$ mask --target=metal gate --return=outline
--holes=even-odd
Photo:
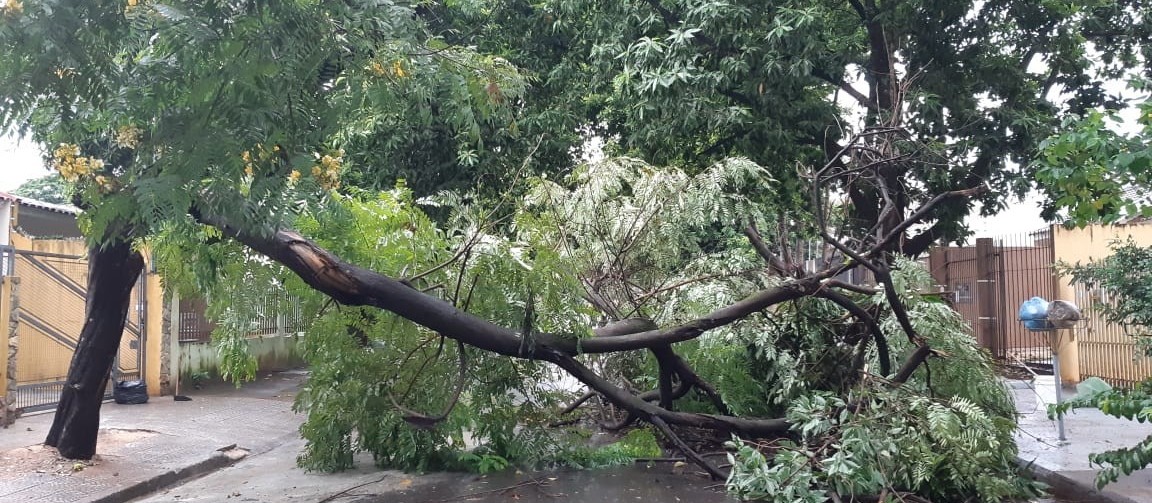
[[[86,256],[22,250],[15,250],[11,274],[20,278],[20,297],[15,316],[18,321],[17,386],[15,406],[26,411],[42,410],[55,406],[65,383],[69,365],[85,320],[85,300],[88,277],[88,261]],[[112,380],[141,378],[143,361],[142,354],[145,298],[142,277],[134,289],[124,332],[112,372]]]
[[[1081,378],[1096,377],[1103,379],[1113,386],[1123,388],[1133,388],[1152,375],[1152,360],[1145,356],[1138,342],[1138,334],[1143,333],[1142,327],[1135,327],[1109,322],[1100,308],[1114,301],[1106,290],[1082,284],[1075,284],[1075,303],[1083,309],[1083,318],[1076,330],[1078,357]]]
[[[954,306],[969,323],[979,343],[996,358],[1010,363],[1023,364],[1038,370],[1050,370],[1051,351],[1047,342],[1047,333],[1028,332],[1017,319],[1017,310],[1024,301],[1036,295],[1051,300],[1055,295],[1057,278],[1053,269],[1054,257],[1051,229],[1047,228],[1035,232],[994,238],[977,239],[974,246],[939,247],[930,252],[930,268],[935,279],[951,296]]]
[[[1046,228],[1035,232],[1001,237],[994,240],[997,263],[996,279],[999,299],[997,311],[1001,313],[997,338],[999,346],[993,354],[1012,363],[1021,363],[1034,368],[1051,369],[1052,350],[1049,342],[1050,332],[1029,332],[1018,318],[1018,310],[1026,300],[1038,296],[1050,301],[1055,299],[1059,277],[1054,269],[1055,259],[1051,228]]]

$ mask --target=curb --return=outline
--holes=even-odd
[[[1033,478],[1049,485],[1051,494],[1059,498],[1085,503],[1144,503],[1118,493],[1111,491],[1097,489],[1094,485],[1073,479],[1059,472],[1050,470],[1033,462],[1029,462],[1017,457],[1016,464],[1031,474]]]
[[[210,457],[188,466],[175,470],[170,470],[134,484],[125,487],[105,496],[90,501],[89,503],[124,503],[162,490],[234,464],[248,456],[248,450],[231,445],[220,449]]]

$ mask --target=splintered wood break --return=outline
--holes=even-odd
[[[289,249],[312,274],[314,278],[328,288],[347,294],[359,294],[358,284],[332,257],[309,242],[301,238],[291,240],[288,245]]]

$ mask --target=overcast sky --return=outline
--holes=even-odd
[[[29,141],[19,141],[11,137],[0,136],[0,191],[11,191],[28,180],[46,175],[50,172],[44,166],[38,147]],[[969,221],[977,237],[991,237],[1035,231],[1046,224],[1039,217],[1038,199],[1033,198],[1022,202],[1011,203],[1009,208],[997,215],[989,218],[971,217]]]
[[[29,141],[21,141],[9,136],[0,136],[0,191],[10,191],[16,188],[27,180],[40,177],[50,173],[44,166],[38,147]]]

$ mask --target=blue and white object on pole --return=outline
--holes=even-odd
[[[1018,313],[1019,318],[1024,324],[1025,328],[1031,331],[1048,331],[1055,328],[1048,318],[1049,304],[1046,300],[1040,297],[1033,297],[1022,304]]]

